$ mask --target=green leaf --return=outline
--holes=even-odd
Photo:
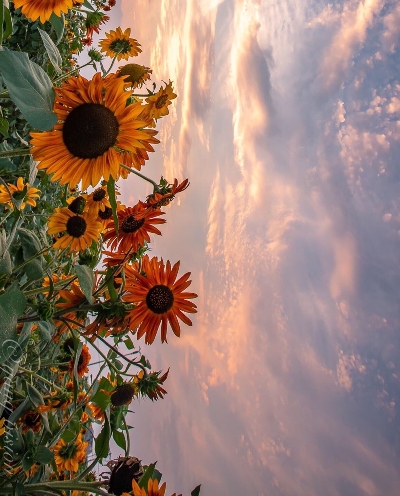
[[[128,336],[123,340],[125,341],[123,341],[127,349],[130,350],[134,349],[134,345],[130,337]]]
[[[6,274],[7,275],[11,275],[12,271],[12,267],[10,254],[7,252],[1,257],[0,255],[0,275]]]
[[[32,466],[34,464],[34,460],[31,452],[29,451],[25,453],[22,459],[22,469],[25,471],[29,470]]]
[[[46,447],[42,445],[41,445],[39,446],[38,446],[33,456],[33,459],[38,462],[42,464],[47,464],[51,463],[54,457],[53,452],[51,451]]]
[[[18,346],[17,340],[16,327],[18,317],[24,312],[26,305],[26,299],[23,293],[19,290],[17,281],[8,290],[6,293],[0,296],[0,363],[4,362],[4,361],[15,353]]]
[[[54,332],[54,326],[52,323],[44,321],[37,321],[36,323],[38,327],[39,337],[40,335],[41,342],[46,342],[50,341]]]
[[[94,299],[92,295],[94,287],[95,281],[94,274],[92,270],[88,267],[83,265],[75,265],[74,268],[80,284],[81,289],[89,303],[92,304],[94,303]]]
[[[90,10],[95,11],[95,10],[91,4],[88,0],[84,0],[83,5],[84,7],[89,9]]]
[[[43,405],[44,403],[43,397],[35,387],[28,383],[26,383],[27,389],[27,393],[34,407],[38,407],[39,405]]]
[[[6,40],[12,33],[13,27],[12,20],[10,12],[8,8],[4,7],[4,18],[5,28],[2,35],[2,40]]]
[[[62,59],[59,51],[47,32],[39,28],[38,29],[39,33],[43,41],[44,46],[51,62],[55,70],[60,74],[62,71],[59,66],[62,65]]]
[[[57,36],[56,46],[60,42],[63,36],[64,30],[64,16],[65,15],[61,14],[61,17],[56,16],[53,12],[49,20],[54,29]]]
[[[162,476],[161,472],[160,472],[156,469],[154,469],[152,476],[152,480],[158,480],[158,482],[160,482],[162,478]]]
[[[139,487],[144,489],[147,490],[148,484],[148,482],[152,477],[157,462],[153,462],[155,463],[149,465],[146,469],[144,473],[138,482]]]
[[[79,383],[78,369],[79,363],[79,359],[82,351],[83,345],[83,343],[79,341],[74,361],[74,367],[73,372],[76,383]]]
[[[124,435],[122,432],[115,430],[113,432],[113,438],[117,445],[124,450],[126,450],[126,440]]]
[[[118,224],[117,207],[115,189],[115,181],[111,174],[107,183],[107,190],[109,197],[110,204],[112,208],[113,218],[115,226],[116,233],[118,236]]]
[[[2,47],[0,51],[0,73],[8,89],[10,96],[30,125],[36,129],[43,131],[49,130],[53,128],[57,121],[57,116],[53,111],[54,98],[55,94],[52,85],[51,81],[45,71],[35,63],[30,60],[26,52],[15,52]]]
[[[18,228],[18,234],[20,239],[23,252],[23,257],[25,261],[36,255],[41,249],[41,245],[39,240],[35,233],[26,229],[22,228]]]
[[[104,425],[100,433],[95,440],[95,452],[96,456],[100,458],[104,458],[108,456],[109,448],[109,443],[111,434],[111,430],[109,420],[106,414]]]
[[[75,439],[76,435],[76,433],[68,429],[64,431],[61,437],[66,443],[68,443]]]
[[[24,410],[28,408],[29,402],[29,398],[25,398],[23,402],[18,406],[16,410],[15,409],[8,419],[10,423],[10,424],[14,424],[20,417]]]
[[[201,484],[197,486],[196,487],[191,493],[191,496],[198,496],[200,493]]]
[[[14,488],[13,496],[23,496],[25,495],[24,484],[20,482],[16,482]]]
[[[109,392],[113,390],[114,386],[109,382],[107,378],[102,378],[100,381],[98,388],[96,392],[92,397],[91,401],[98,406],[104,410],[105,410],[110,403],[110,396],[103,393],[102,390]]]
[[[7,138],[9,137],[8,132],[9,128],[9,124],[8,120],[3,117],[0,117],[0,133]]]

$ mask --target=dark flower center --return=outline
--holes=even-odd
[[[102,220],[106,220],[111,218],[112,216],[112,208],[106,206],[104,211],[100,210],[99,209],[98,215]]]
[[[135,389],[133,388],[131,384],[126,383],[118,387],[111,395],[111,401],[112,405],[116,406],[120,406],[125,405],[130,403],[135,393]]]
[[[128,39],[117,39],[112,42],[111,42],[109,46],[110,50],[111,50],[116,53],[121,53],[125,54],[130,52],[132,46]]]
[[[174,298],[172,290],[168,287],[164,285],[156,285],[150,289],[146,297],[146,303],[148,308],[153,312],[157,314],[161,314],[166,312],[172,307],[174,302]]]
[[[99,188],[95,190],[93,194],[93,201],[97,201],[96,202],[100,201],[104,199],[106,195],[106,191],[102,188]]]
[[[124,458],[120,458],[112,470],[109,482],[109,492],[116,495],[120,495],[124,492],[130,492],[132,489],[132,479],[134,479],[137,483],[144,473],[141,461],[135,457],[128,457]]]
[[[121,228],[123,232],[128,233],[132,233],[136,231],[142,227],[145,221],[144,217],[140,219],[134,219],[136,218],[132,215],[131,215],[124,219],[122,223]]]
[[[82,214],[84,210],[84,208],[86,204],[86,200],[81,196],[79,196],[76,198],[69,204],[68,209],[74,213],[77,214]]]
[[[165,104],[168,99],[168,95],[162,95],[162,96],[158,98],[155,105],[157,109],[161,109]]]
[[[87,224],[83,217],[76,215],[77,216],[70,217],[67,222],[66,225],[66,229],[69,235],[73,237],[79,238],[79,237],[83,236],[86,231]]]
[[[119,128],[118,121],[111,110],[101,104],[85,103],[72,110],[66,119],[63,128],[63,137],[64,143],[70,153],[75,156],[81,158],[95,158],[101,156],[109,149],[115,145]]]
[[[36,412],[32,412],[28,414],[25,419],[25,424],[29,427],[33,427],[37,425],[41,420],[40,414]]]

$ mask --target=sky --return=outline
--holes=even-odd
[[[141,43],[144,52],[131,61],[152,67],[152,83],[172,80],[178,97],[158,126],[160,143],[142,171],[157,181],[161,174],[170,181],[189,178],[191,185],[167,210],[161,236],[151,242],[152,253],[174,262],[181,259],[181,273],[191,271],[198,312],[191,327],[183,326],[179,340],[169,331],[167,344],[138,344],[156,370],[170,368],[166,399],[153,403],[145,400],[132,404],[132,453],[147,463],[155,461],[167,484],[166,496],[175,492],[186,495],[201,482],[203,495],[226,496],[397,496],[400,483],[400,346],[400,249],[400,83],[399,79],[400,3],[382,0],[223,0],[118,0],[112,19]],[[132,176],[120,184],[124,203],[132,205],[151,191]]]

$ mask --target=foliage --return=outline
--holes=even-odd
[[[140,141],[123,156],[114,141],[111,146],[122,160],[117,178],[104,167],[102,181],[82,191],[81,184],[57,181],[32,156],[32,137],[47,137],[64,131],[60,121],[60,92],[67,84],[72,92],[82,67],[91,66],[106,81],[115,81],[119,74],[111,72],[115,60],[129,48],[130,37],[118,42],[108,70],[102,54],[91,46],[93,33],[104,27],[116,0],[77,0],[68,12],[54,12],[42,23],[39,17],[42,0],[37,1],[37,19],[31,19],[29,11],[5,0],[0,9],[0,479],[0,494],[111,494],[109,478],[100,479],[92,470],[109,459],[111,438],[123,450],[125,458],[115,465],[108,463],[111,477],[116,468],[134,465],[135,471],[123,493],[133,494],[132,479],[147,491],[149,481],[162,478],[154,464],[142,468],[139,461],[130,454],[129,427],[126,420],[130,403],[140,396],[153,400],[162,399],[166,391],[163,386],[168,374],[152,370],[150,363],[136,346],[137,326],[132,327],[133,315],[147,304],[146,315],[165,313],[176,334],[176,315],[187,324],[191,322],[182,312],[194,312],[195,305],[183,299],[196,297],[194,293],[180,295],[177,289],[160,284],[165,298],[172,294],[172,303],[148,299],[141,303],[128,298],[133,284],[147,279],[146,270],[164,270],[164,262],[148,261],[149,233],[157,233],[150,223],[164,223],[155,220],[161,212],[188,184],[186,179],[179,187],[177,179],[171,184],[162,177],[159,184],[138,172],[154,149],[157,119],[168,114],[168,107],[175,96],[169,82],[168,97],[158,101],[156,96],[166,94],[167,89],[136,94],[123,83],[127,105],[137,106],[138,133],[147,128],[148,141]],[[130,235],[134,236],[146,218],[150,226],[135,245],[137,249],[122,250],[118,243],[105,243],[106,233],[121,233],[118,212],[129,211],[120,201],[116,179],[123,179],[132,173],[153,184],[154,193],[134,207],[138,217],[129,216]],[[140,78],[129,86],[140,88],[153,71],[136,64]],[[68,243],[57,249],[63,238],[78,240],[78,249]],[[96,351],[102,358],[100,363],[93,362],[91,356]],[[178,294],[180,303],[175,311],[173,296]],[[162,111],[155,114],[151,109],[157,104]],[[187,273],[181,280],[188,286]],[[191,494],[200,494],[198,486]],[[111,39],[108,52],[114,47]]]

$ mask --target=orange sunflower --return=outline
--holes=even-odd
[[[142,65],[136,64],[127,64],[119,68],[117,72],[117,77],[123,77],[125,83],[130,83],[132,88],[141,88],[145,81],[150,79],[150,75],[152,74],[152,70],[148,67]]]
[[[110,57],[117,57],[117,60],[126,59],[136,56],[142,51],[140,47],[141,45],[134,39],[130,37],[131,29],[127,28],[124,32],[119,26],[115,31],[111,29],[109,33],[105,33],[106,39],[99,40],[99,44],[103,53]]]
[[[172,82],[170,80],[164,89],[162,86],[156,94],[146,98],[148,115],[156,120],[164,116],[169,114],[168,106],[173,102],[170,101],[174,99],[178,96],[173,92],[172,86]]]
[[[118,252],[126,253],[129,251],[137,252],[139,248],[145,245],[145,242],[150,242],[150,237],[148,233],[152,233],[161,235],[161,231],[154,226],[156,224],[162,224],[166,222],[165,219],[156,218],[165,213],[158,211],[152,211],[145,208],[143,202],[139,202],[133,207],[128,207],[117,212],[119,227],[117,235],[113,220],[108,225],[109,230],[104,234],[104,241],[110,249],[114,251],[118,248]]]
[[[186,189],[190,184],[188,178],[178,185],[178,180],[174,179],[174,184],[167,184],[161,188],[161,190],[148,196],[145,204],[147,208],[158,209],[169,204],[170,202],[174,200],[176,194]],[[162,181],[166,182],[162,177]]]
[[[94,213],[97,215],[100,211],[104,212],[106,208],[112,208],[108,198],[108,194],[106,188],[100,187],[94,191],[87,196],[86,201],[87,201],[86,206],[89,212]],[[116,194],[120,194],[117,191]]]
[[[122,160],[124,152],[133,152],[144,147],[150,137],[145,129],[148,121],[137,118],[144,108],[138,101],[127,106],[127,102],[133,91],[125,89],[124,81],[112,74],[104,78],[98,72],[90,81],[81,76],[69,78],[60,88],[55,88],[57,97],[54,106],[59,122],[52,131],[31,133],[31,152],[35,160],[39,161],[38,169],[45,169],[48,174],[52,174],[51,180],[66,184],[76,185],[81,181],[83,191],[90,185],[96,186],[103,177],[107,181],[111,175],[116,180],[119,175],[119,165]]]
[[[164,496],[166,489],[166,485],[165,481],[159,488],[159,483],[157,479],[149,479],[147,488],[147,492],[144,488],[140,488],[135,479],[132,479],[132,490],[135,496]],[[124,492],[121,496],[130,496],[129,494]],[[175,492],[172,496],[176,496]],[[181,494],[177,496],[182,496]]]
[[[53,249],[60,249],[69,248],[69,252],[77,252],[90,247],[93,241],[98,242],[102,228],[102,224],[97,219],[97,214],[85,213],[81,215],[75,214],[67,207],[56,208],[54,213],[49,217],[48,224],[48,234],[62,234],[53,245]]]
[[[32,21],[39,19],[41,23],[48,21],[53,13],[60,18],[62,13],[67,13],[73,6],[75,0],[14,0],[14,8],[21,8],[23,14]],[[83,0],[78,0],[79,3],[83,3]]]
[[[12,209],[13,207],[13,199],[22,202],[19,208],[23,210],[27,204],[33,207],[37,206],[36,205],[36,199],[39,198],[39,194],[40,190],[36,188],[30,187],[29,183],[24,183],[23,177],[18,177],[16,185],[11,184],[7,184],[8,188],[8,192],[4,185],[0,183],[0,204],[5,204]]]
[[[89,368],[88,366],[90,362],[91,357],[88,346],[84,344],[83,344],[80,356],[79,355],[77,370],[78,377],[83,377],[88,371],[89,373]],[[70,360],[69,365],[69,371],[70,375],[73,375],[74,371],[75,361],[75,357],[74,357]]]
[[[67,443],[61,438],[53,448],[55,462],[59,472],[65,470],[72,472],[77,472],[79,468],[79,464],[83,463],[86,457],[86,452],[88,443],[82,441],[82,434],[80,433],[74,441]]]
[[[166,342],[168,322],[176,336],[180,337],[180,326],[178,318],[190,327],[193,323],[184,313],[197,313],[196,305],[188,300],[196,298],[197,294],[183,291],[192,283],[189,279],[190,271],[177,280],[180,262],[177,262],[172,268],[169,260],[164,264],[163,260],[159,261],[157,257],[153,257],[150,261],[146,254],[142,260],[142,271],[145,275],[136,271],[126,272],[126,294],[123,300],[136,304],[135,308],[130,311],[130,321],[131,329],[137,328],[137,338],[139,339],[145,334],[145,344],[151,344],[154,340],[161,323],[161,341]]]

